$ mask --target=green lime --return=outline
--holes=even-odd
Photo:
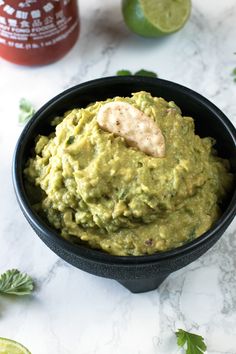
[[[0,354],[31,354],[24,346],[17,342],[9,339],[4,338],[0,338]]]
[[[191,0],[122,0],[122,10],[125,23],[130,29],[132,31],[144,37],[157,37],[173,33],[182,28],[190,16],[191,8]]]

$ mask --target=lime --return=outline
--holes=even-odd
[[[191,0],[122,0],[122,10],[125,23],[130,29],[132,31],[144,37],[157,37],[173,33],[182,28],[190,16],[191,8]]]
[[[24,346],[17,342],[9,339],[4,338],[0,338],[0,354],[31,354]]]

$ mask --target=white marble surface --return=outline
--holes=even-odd
[[[134,70],[144,68],[158,72],[160,77],[181,83],[203,94],[217,105],[236,123],[236,86],[230,73],[236,65],[236,10],[236,0],[194,0],[191,19],[182,31],[165,39],[157,40],[142,39],[130,33],[123,24],[119,0],[80,0],[82,28],[80,39],[72,51],[62,60],[50,66],[33,69],[14,66],[0,59],[0,271],[15,267],[27,272],[34,277],[37,287],[32,297],[17,299],[0,297],[0,336],[12,338],[23,343],[35,354],[148,354],[181,353],[176,345],[173,331],[180,327],[201,333],[206,339],[209,353],[216,354],[236,354],[236,248],[235,221],[217,244],[199,260],[170,276],[158,290],[143,294],[134,295],[114,281],[100,278],[83,272],[67,264],[50,251],[36,236],[27,223],[18,207],[14,194],[11,179],[11,162],[14,146],[22,128],[18,124],[18,105],[20,97],[27,97],[37,108],[61,91],[75,84],[91,79],[115,74],[116,70],[123,68]]]

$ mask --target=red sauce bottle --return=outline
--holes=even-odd
[[[77,40],[79,33],[79,17],[77,4],[76,0],[24,0],[19,1],[13,0],[0,0],[0,57],[17,64],[31,66],[48,64],[57,60],[64,56],[70,50]]]

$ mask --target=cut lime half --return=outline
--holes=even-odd
[[[17,342],[6,338],[0,338],[0,354],[31,354],[24,346]]]
[[[190,15],[191,9],[191,0],[122,0],[122,11],[125,23],[132,31],[142,36],[149,37],[158,37],[173,33],[181,29],[187,21]]]

